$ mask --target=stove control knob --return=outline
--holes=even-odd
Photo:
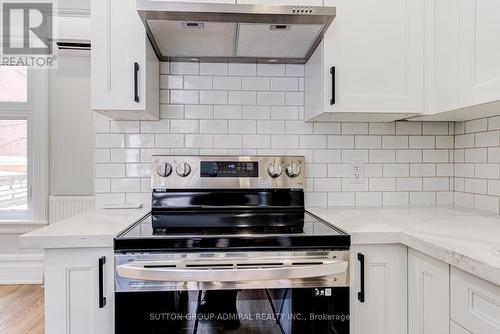
[[[171,165],[167,162],[157,162],[156,167],[157,174],[162,177],[166,177],[170,175],[172,171],[172,169]]]
[[[191,172],[191,168],[189,164],[185,162],[180,162],[182,163],[177,164],[176,168],[176,172],[179,176],[184,177],[188,176],[190,173]]]
[[[301,171],[299,164],[293,162],[289,164],[288,165],[286,168],[286,174],[290,177],[295,177],[299,175]]]
[[[267,170],[269,175],[273,178],[276,178],[280,176],[282,172],[281,164],[275,162],[270,164]]]

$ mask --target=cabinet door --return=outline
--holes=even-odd
[[[450,317],[449,306],[449,265],[411,249],[408,249],[408,310],[409,334],[445,334],[449,333],[449,321]]]
[[[135,0],[92,0],[91,7],[92,29],[91,33],[92,41],[91,55],[92,101],[92,110],[145,110],[146,76],[146,45],[147,39],[144,27],[137,13]],[[135,90],[136,80],[138,87],[139,103],[135,97]],[[135,81],[136,70],[138,75]]]
[[[461,24],[460,31],[460,67],[459,102],[461,107],[468,106],[500,100],[500,21],[499,17],[500,7],[500,1],[496,0],[460,0],[460,20]]]
[[[472,334],[471,332],[465,329],[453,321],[450,321],[450,334]]]
[[[323,0],[237,0],[238,5],[239,4],[255,4],[276,5],[285,5],[292,6],[296,5],[299,6],[303,5],[318,6],[322,6],[323,4]]]
[[[423,89],[424,63],[424,2],[420,0],[324,0],[324,6],[337,6],[337,16],[324,36],[324,89],[327,98],[325,111],[342,112],[422,112],[424,105]],[[329,104],[332,81],[329,71],[335,65],[335,104]]]
[[[114,334],[114,321],[113,317],[114,299],[114,259],[112,250],[107,248],[86,249],[50,249],[45,251],[45,332],[52,334]],[[100,270],[99,258],[104,257],[106,262],[102,265],[103,290],[101,295],[99,282]],[[106,298],[105,306],[99,303],[102,298]]]
[[[351,328],[352,334],[403,334],[407,332],[407,283],[407,248],[399,244],[389,244],[387,245],[356,245],[351,248],[351,278]],[[361,283],[361,263],[358,259],[358,254],[362,254],[364,258],[364,288]],[[364,291],[364,301],[358,300],[358,292]]]

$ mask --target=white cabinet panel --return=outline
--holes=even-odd
[[[112,249],[105,248],[87,249],[52,249],[45,250],[45,288],[47,292],[45,296],[45,332],[53,334],[105,334],[114,332],[113,318],[114,312],[114,259]],[[107,260],[103,267],[103,295],[106,299],[106,304],[101,308],[99,304],[99,260],[102,256]]]
[[[459,325],[455,322],[454,321],[450,321],[450,334],[472,334],[472,333],[468,331]]]
[[[495,101],[500,99],[500,21],[499,17],[500,7],[500,2],[497,0],[460,0],[460,42],[461,46],[460,59],[460,100],[459,102],[461,107]]]
[[[409,334],[449,334],[449,266],[445,263],[432,258],[409,248],[408,253],[408,310]]]
[[[406,297],[407,285],[407,248],[401,245],[356,245],[351,248],[352,259],[351,266],[351,328],[352,334],[403,334],[407,332],[407,301]],[[363,289],[360,278],[361,263],[358,259],[358,254],[362,254],[364,258],[365,283]],[[365,295],[364,303],[358,299],[358,292],[364,291]]]
[[[451,319],[474,334],[500,334],[500,287],[457,269],[452,267],[451,272],[451,287],[450,291],[451,295]]]
[[[144,27],[137,13],[135,0],[92,0],[91,4],[92,32],[91,30],[92,42],[91,55],[92,109],[100,111],[118,119],[159,119],[159,62],[146,35]]]

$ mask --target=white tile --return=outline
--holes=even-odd
[[[117,178],[124,177],[125,175],[125,165],[123,164],[96,164],[95,169],[95,177],[98,178]]]
[[[184,89],[189,90],[193,90],[193,89],[197,90],[204,89],[212,89],[212,77],[210,76],[190,76],[186,75],[185,77],[184,75]]]
[[[169,90],[160,89],[160,104],[166,104],[170,103]]]
[[[475,195],[474,200],[475,198],[475,203],[474,205],[476,209],[483,210],[495,213],[499,213],[499,203],[500,205],[499,197],[494,196],[480,195]]]
[[[439,149],[450,149],[454,148],[454,136],[436,136],[436,148]]]
[[[340,135],[331,135],[327,136],[328,148],[338,148],[343,149],[354,148],[354,136]]]
[[[285,65],[283,64],[257,64],[257,75],[260,76],[285,76]]]
[[[140,132],[143,133],[168,133],[170,130],[170,123],[168,119],[161,119],[157,121],[141,121],[140,128]]]
[[[227,155],[227,149],[223,149],[219,148],[215,149],[211,148],[213,149],[200,149],[200,155]]]
[[[257,97],[256,92],[250,92],[246,91],[242,92],[236,91],[230,91],[229,94],[229,104],[246,105],[256,105],[257,101]]]
[[[409,165],[407,164],[384,164],[383,167],[383,176],[386,177],[408,177],[409,175]]]
[[[436,205],[443,206],[452,206],[454,203],[454,192],[452,191],[446,191],[444,192],[437,192],[436,195]]]
[[[242,136],[240,135],[214,135],[214,148],[242,148]]]
[[[112,179],[111,182],[111,192],[119,192],[117,193],[126,192],[139,192],[140,190],[140,179]]]
[[[342,153],[342,161],[345,163],[350,163],[354,161],[362,161],[366,163],[368,162],[368,150],[343,150]]]
[[[346,179],[342,179],[342,191],[345,192],[349,192],[353,191],[356,192],[361,191],[366,192],[369,190],[368,179],[365,179],[364,182],[360,183],[353,183],[351,179],[349,178],[344,178]]]
[[[435,146],[435,137],[433,136],[410,136],[409,139],[409,148],[416,148],[418,149],[423,148],[421,149],[428,148],[434,148]]]
[[[328,167],[328,177],[350,177],[352,174],[352,167],[351,163],[341,164],[339,164],[335,163],[337,164],[329,164]]]
[[[111,191],[110,180],[111,179],[95,179],[94,182],[94,192],[97,193],[108,193]]]
[[[164,119],[176,119],[183,118],[184,116],[184,106],[182,105],[161,105],[160,108],[161,118]]]
[[[140,149],[111,149],[110,152],[110,161],[113,163],[127,163],[140,162]]]
[[[214,105],[214,118],[217,119],[241,119],[242,117],[242,108],[241,106],[231,105]]]
[[[410,195],[410,206],[414,205],[415,206],[424,206],[435,205],[436,203],[436,196],[434,192],[411,192]]]
[[[406,135],[415,134],[421,134],[422,132],[422,126],[421,122],[397,122],[396,125],[396,134],[408,134]]]
[[[294,148],[298,147],[299,143],[299,137],[296,135],[273,135],[271,138],[271,147],[274,148]]]
[[[214,76],[213,79],[213,89],[218,90],[241,90],[242,86],[241,77],[221,76]]]
[[[500,178],[499,164],[476,164],[475,167],[475,177],[477,178],[498,179]]]
[[[141,149],[141,157],[140,161],[144,163],[151,163],[153,158],[153,155],[169,155],[172,151],[168,148],[156,148],[154,149]]]
[[[327,198],[328,194],[326,193],[310,193],[310,192],[305,194],[305,200],[306,206],[311,207],[320,206],[324,206],[328,205],[328,201]]]
[[[463,178],[459,178],[455,177],[453,181],[453,186],[454,191],[459,192],[463,192],[465,187],[464,184],[464,180]]]
[[[337,191],[341,191],[341,179],[339,178],[315,178],[313,179],[314,185],[314,191],[322,192]]]
[[[370,178],[369,181],[369,190],[372,191],[395,191],[396,189],[396,179],[394,178]]]
[[[108,120],[95,120],[94,123],[94,133],[109,133],[110,129],[110,121]]]
[[[340,134],[341,130],[341,126],[340,123],[313,123],[314,127],[314,133],[317,134]]]
[[[492,148],[488,148],[488,162],[491,163],[500,163],[500,147],[496,147]]]
[[[383,136],[382,139],[382,147],[385,148],[390,148],[401,149],[408,148],[409,142],[408,136]]]
[[[123,134],[96,134],[95,137],[95,147],[98,148],[119,148],[124,147],[125,142]]]
[[[486,194],[487,192],[487,180],[479,179],[474,179],[466,178],[464,181],[464,186],[465,192],[480,194]]]
[[[270,144],[271,140],[269,135],[243,135],[243,148],[270,148]]]
[[[228,73],[228,64],[226,63],[200,63],[200,74],[205,75],[227,75]]]
[[[150,194],[137,192],[135,193],[126,193],[125,196],[126,200],[126,204],[130,204],[137,205],[142,204],[144,208],[150,208],[151,206],[151,201]]]
[[[126,167],[126,176],[129,177],[135,177],[139,178],[144,177],[150,177],[150,164],[127,164]]]
[[[341,162],[341,151],[339,150],[314,150],[314,157],[313,159],[315,163],[337,163]]]
[[[496,116],[488,119],[488,129],[491,130],[496,130],[500,129],[500,116]]]
[[[199,72],[199,64],[196,62],[172,62],[170,65],[170,73],[173,74],[198,74]]]
[[[359,207],[368,206],[373,206],[378,207],[382,205],[382,193],[378,192],[357,192],[355,195],[356,206],[361,206]]]
[[[232,63],[231,63],[229,65],[229,75],[248,76],[255,76],[257,72],[257,65],[255,64]]]
[[[94,155],[95,163],[109,163],[110,161],[110,150],[108,149],[95,149],[94,151]]]
[[[445,176],[450,177],[454,176],[454,164],[452,163],[441,163],[436,165],[437,169],[437,176]]]
[[[286,92],[285,95],[285,103],[286,105],[290,105],[303,106],[304,104],[304,93],[302,92]]]
[[[420,150],[396,150],[396,162],[399,163],[415,163],[422,162],[422,151]]]
[[[342,134],[368,134],[368,123],[343,123],[341,124],[342,128]]]
[[[268,91],[270,88],[270,79],[267,77],[243,77],[242,80],[242,89],[248,91]]]
[[[370,163],[364,165],[364,176],[368,178],[371,177],[382,177],[383,175],[383,170],[382,172],[383,166],[382,164],[378,164]]]
[[[381,148],[381,138],[380,136],[370,135],[358,135],[356,136],[355,137],[355,148],[358,149],[376,149]]]
[[[298,118],[298,107],[294,106],[272,106],[271,109],[271,118],[274,119],[295,120],[299,119]]]
[[[409,204],[409,193],[407,192],[384,192],[383,195],[383,205],[386,206],[408,206]]]
[[[465,162],[468,163],[484,163],[488,161],[488,150],[485,148],[478,148],[474,149],[465,149]]]
[[[229,133],[242,134],[255,134],[256,132],[256,121],[252,120],[230,120],[229,123]]]
[[[311,123],[306,123],[302,121],[299,121],[289,120],[285,122],[286,132],[288,134],[312,134],[313,132],[313,124]],[[326,135],[325,137],[325,144],[326,142]]]
[[[462,148],[470,148],[474,147],[474,134],[466,134],[464,135],[456,135],[455,138],[455,148],[459,149]]]
[[[422,133],[425,135],[446,135],[449,133],[449,129],[448,122],[424,122],[422,123],[423,129]]]
[[[423,187],[423,183],[422,178],[398,178],[396,181],[396,187],[397,191],[422,191]]]
[[[454,196],[455,200],[455,205],[458,206],[469,208],[473,208],[474,206],[474,195],[472,194],[463,193],[459,192],[455,192]]]
[[[326,148],[327,144],[327,140],[325,135],[301,135],[299,141],[301,149],[302,148],[322,149]]]
[[[423,178],[423,190],[426,191],[449,191],[450,189],[450,179],[445,177],[444,178],[440,178],[436,177],[437,178]]]
[[[463,121],[457,121],[456,123],[455,121],[454,131],[455,135],[460,135],[465,133],[465,122]]]
[[[449,162],[449,151],[447,150],[423,150],[423,162],[426,163],[430,162],[437,163],[444,163]]]
[[[200,133],[227,133],[228,126],[226,120],[200,120]]]
[[[180,134],[156,134],[156,144],[155,142],[156,147],[167,148],[179,148],[184,146],[184,135]]]
[[[327,165],[325,164],[321,164],[308,163],[305,167],[307,177],[327,177]]]
[[[199,92],[200,96],[200,104],[227,104],[228,99],[227,96],[227,92],[225,91],[201,91]]]
[[[169,74],[170,72],[170,63],[168,62],[160,62],[160,74]]]
[[[369,162],[372,163],[394,163],[395,161],[395,150],[370,150],[369,153]]]
[[[436,175],[436,165],[434,164],[411,164],[410,167],[410,176],[414,177],[416,176],[431,177]]]
[[[170,154],[173,155],[199,155],[199,149],[195,148],[171,148],[170,150]]]
[[[489,195],[500,196],[500,180],[489,180],[487,181],[488,187],[488,193]]]
[[[287,64],[286,67],[286,76],[301,77],[305,76],[304,75],[305,66],[301,64]]]
[[[296,148],[288,148],[283,151],[285,151],[285,155],[296,156],[304,156],[306,163],[314,163],[314,155],[313,157],[314,152],[312,149]]]
[[[487,131],[488,129],[488,119],[486,118],[481,118],[483,119],[478,119],[465,122],[465,133],[473,133],[483,131]]]
[[[95,199],[97,209],[98,208],[102,208],[108,205],[116,205],[125,204],[125,194],[96,194]]]
[[[298,78],[288,77],[272,77],[270,81],[271,83],[271,91],[298,91]]]
[[[458,177],[474,177],[474,164],[455,164],[455,176]]]
[[[262,134],[284,134],[285,132],[285,122],[283,121],[271,121],[267,120],[265,121],[257,121],[257,133]]]
[[[185,118],[188,119],[209,119],[213,117],[213,106],[211,105],[186,105],[185,108]]]
[[[354,206],[355,202],[355,194],[353,193],[337,192],[332,192],[328,193],[328,206],[337,207],[347,207]]]
[[[181,75],[160,75],[160,89],[183,89],[183,76]]]
[[[213,139],[212,135],[202,134],[186,134],[185,137],[185,142],[184,146],[187,148],[212,148],[213,146]]]
[[[283,92],[257,92],[257,104],[260,105],[284,105],[285,103],[285,96]]]
[[[496,146],[500,146],[500,131],[490,131],[488,132],[484,132],[476,133],[475,136],[475,147],[485,147]]]
[[[395,123],[391,122],[388,122],[384,123],[369,123],[369,133],[372,134],[380,134],[378,135],[387,134],[395,134]]]
[[[197,104],[199,101],[199,95],[198,91],[190,90],[171,90],[170,93],[170,102],[173,104]]]
[[[170,132],[173,133],[193,133],[198,132],[198,121],[196,120],[171,120],[170,123]]]

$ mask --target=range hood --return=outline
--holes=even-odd
[[[216,62],[225,61],[271,63],[305,63],[317,47],[336,14],[336,7],[304,6],[283,6],[173,2],[166,0],[137,0],[137,10],[159,59],[163,61],[197,61]]]

